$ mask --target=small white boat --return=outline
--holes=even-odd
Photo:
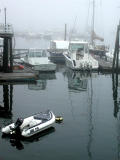
[[[37,71],[44,71],[42,72],[55,71],[56,69],[56,64],[52,63],[49,59],[48,56],[49,52],[48,54],[47,50],[39,49],[29,49],[29,51],[27,55],[22,59],[24,63],[28,64],[28,65],[32,66],[33,69]]]
[[[13,123],[7,126],[2,128],[2,133],[4,134],[8,134],[13,133],[17,135],[19,134],[24,137],[30,137],[37,134],[38,133],[42,131],[51,127],[55,121],[55,116],[52,111],[49,111],[49,110],[44,113],[41,112],[39,113],[24,119],[18,118],[16,122],[17,123]]]
[[[97,70],[99,66],[98,63],[98,61],[93,58],[91,54],[89,54],[89,51],[88,42],[84,41],[71,41],[69,44],[69,49],[68,51],[64,53],[66,64],[67,67],[73,70]]]

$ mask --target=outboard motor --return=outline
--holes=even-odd
[[[23,123],[23,119],[22,118],[18,118],[16,122],[15,121],[15,126],[19,126]]]
[[[23,121],[23,119],[22,118],[18,118],[15,124],[15,126],[16,127],[12,128],[11,129],[10,135],[11,133],[10,140],[11,144],[16,144],[17,140],[21,137],[21,133],[20,126],[22,125]]]
[[[16,135],[20,135],[21,133],[20,126],[22,125],[23,121],[23,119],[22,118],[18,118],[16,122],[15,121],[15,126],[13,130],[14,131]]]

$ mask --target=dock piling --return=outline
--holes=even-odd
[[[118,74],[119,62],[119,41],[120,27],[120,23],[117,27],[117,31],[115,45],[114,54],[112,68],[113,72],[115,72],[115,70]]]
[[[13,30],[11,25],[7,24],[0,24],[0,37],[3,38],[3,61],[2,72],[6,73],[13,72],[13,63],[12,48],[12,44]]]

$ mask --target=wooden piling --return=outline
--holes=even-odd
[[[119,37],[120,29],[120,25],[117,26],[117,31],[115,45],[114,54],[112,68],[113,72],[115,72],[115,70],[118,74],[119,64]]]
[[[3,64],[2,68],[3,68],[2,70],[4,73],[13,72],[13,63],[12,48],[12,43],[13,31],[12,26],[5,23],[5,26],[4,24],[0,24],[0,37],[3,38]]]
[[[9,38],[9,44],[10,50],[9,48],[10,54],[10,72],[13,72],[13,56],[12,51],[13,53],[12,48],[12,38]]]
[[[9,73],[8,64],[8,42],[9,44],[8,39],[7,37],[4,38],[3,51],[3,72],[7,73],[8,71]]]

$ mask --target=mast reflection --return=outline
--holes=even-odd
[[[64,75],[68,77],[68,87],[70,91],[75,92],[77,91],[77,93],[84,92],[85,92],[89,95],[87,95],[88,108],[88,117],[87,115],[88,121],[88,136],[87,134],[88,140],[86,145],[86,149],[87,153],[89,159],[93,159],[92,146],[92,145],[94,138],[94,125],[93,120],[94,120],[93,103],[93,86],[92,82],[93,78],[95,78],[97,75],[97,73],[80,72],[75,72],[70,70],[66,70],[66,72],[64,72]],[[71,103],[72,108],[71,110],[73,118],[75,119],[73,115],[74,115],[73,112],[74,107],[73,106],[72,101],[70,101]]]
[[[87,88],[89,88],[88,91],[88,104],[89,102],[88,109],[89,109],[88,112],[89,118],[88,116],[89,120],[88,118],[89,122],[89,126],[88,130],[89,128],[88,133],[89,133],[88,136],[87,153],[88,152],[89,159],[92,159],[92,151],[91,151],[93,139],[93,132],[94,128],[93,121],[93,111],[92,107],[93,103],[93,92],[92,79],[92,75],[90,81],[90,86]]]

